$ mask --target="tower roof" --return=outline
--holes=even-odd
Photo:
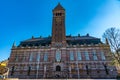
[[[58,5],[53,9],[56,10],[65,10],[61,5],[59,2]]]

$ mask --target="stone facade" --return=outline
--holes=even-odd
[[[116,78],[117,72],[115,66],[110,65],[112,58],[110,54],[110,47],[108,43],[105,44],[101,42],[99,38],[97,38],[93,37],[88,34],[85,36],[79,36],[81,35],[75,36],[66,36],[65,33],[65,9],[59,4],[58,4],[53,11],[53,18],[52,33],[52,37],[41,38],[36,38],[32,37],[32,39],[29,39],[21,42],[20,45],[16,46],[15,43],[12,48],[8,66],[10,70],[9,75],[10,78],[23,78],[30,79],[50,78],[71,78],[69,79],[76,78]]]

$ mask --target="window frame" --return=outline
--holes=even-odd
[[[77,60],[82,60],[82,56],[80,51],[77,51]]]
[[[85,60],[90,60],[90,57],[88,51],[85,51]]]
[[[70,51],[70,61],[73,61],[74,59],[74,55],[73,51]]]

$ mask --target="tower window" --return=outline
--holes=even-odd
[[[59,13],[59,16],[63,15],[61,14],[63,13]]]
[[[57,17],[57,12],[56,15]]]
[[[61,13],[56,13],[56,16],[61,16],[63,14]]]

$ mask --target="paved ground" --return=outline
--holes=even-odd
[[[116,79],[18,79],[21,80],[118,80]]]
[[[10,78],[8,79],[3,79],[6,80],[120,80],[118,79],[20,79],[14,78]],[[0,79],[0,80],[4,80],[2,79]]]

